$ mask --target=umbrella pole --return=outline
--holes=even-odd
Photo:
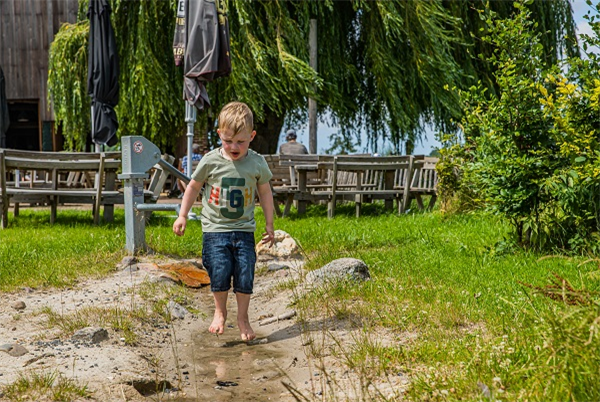
[[[190,178],[192,174],[192,152],[194,132],[194,124],[196,121],[196,110],[192,103],[186,101],[185,117],[185,121],[187,124],[187,161],[188,161],[185,174]]]

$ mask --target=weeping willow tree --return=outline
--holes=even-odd
[[[175,3],[164,1],[138,1],[116,0],[111,2],[113,23],[120,60],[120,102],[116,109],[119,121],[118,136],[143,135],[162,147],[171,147],[183,130],[182,72],[174,66],[171,50],[174,25]],[[53,102],[56,119],[62,123],[66,148],[80,150],[84,148],[90,131],[90,99],[87,93],[87,68],[89,25],[86,14],[88,1],[80,0],[79,5],[78,22],[74,24],[64,24],[55,37],[50,49],[48,88],[50,98]]]
[[[405,143],[407,152],[421,135],[426,124],[446,128],[461,114],[453,87],[466,87],[482,79],[494,92],[493,69],[484,59],[491,51],[478,38],[485,33],[479,15],[481,9],[491,8],[502,18],[514,11],[510,2],[453,1],[449,0],[415,1],[290,1],[276,0],[254,1],[230,0],[228,5],[231,39],[232,75],[207,84],[212,107],[199,115],[203,126],[211,130],[215,116],[223,105],[232,100],[245,101],[255,111],[257,134],[253,147],[261,153],[274,153],[285,118],[293,122],[306,121],[307,97],[317,98],[320,113],[327,113],[341,129],[341,139],[359,138],[360,131],[366,130],[369,140],[367,147],[374,150],[383,139],[399,152]],[[162,147],[170,147],[184,131],[181,71],[174,66],[171,51],[176,1],[149,0],[145,1],[112,0],[113,20],[121,62],[121,100],[117,109],[120,125],[118,135],[144,135]],[[80,22],[72,26],[66,24],[55,38],[51,48],[49,87],[57,118],[62,122],[68,142],[73,148],[80,148],[89,130],[89,99],[86,93],[87,45],[87,21],[83,12],[88,1],[83,1]],[[564,54],[574,56],[577,52],[571,8],[567,0],[533,0],[529,5],[541,33],[547,62],[552,63]],[[308,35],[311,18],[318,20],[318,72],[309,67]]]

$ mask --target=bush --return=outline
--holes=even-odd
[[[445,136],[441,162],[438,169],[443,206],[447,210],[482,208],[507,219],[512,225],[516,239],[521,245],[542,248],[558,247],[579,250],[593,248],[600,223],[600,109],[599,105],[600,81],[596,77],[600,64],[597,56],[591,53],[587,59],[570,59],[562,66],[545,66],[540,38],[524,4],[515,2],[515,18],[496,20],[492,12],[485,16],[490,34],[482,39],[495,49],[490,62],[494,65],[497,88],[496,94],[488,94],[481,83],[467,91],[460,92],[464,115],[460,125],[462,133]],[[591,44],[598,45],[597,33],[600,28],[594,17],[588,17],[597,37],[585,37],[584,50]]]

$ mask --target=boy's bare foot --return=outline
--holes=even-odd
[[[215,311],[212,323],[209,327],[209,332],[214,334],[219,335],[224,333],[224,328],[226,319],[226,315],[221,312],[217,311]]]
[[[256,338],[256,334],[255,333],[251,327],[249,322],[248,320],[238,319],[238,325],[240,332],[242,341],[250,341]]]

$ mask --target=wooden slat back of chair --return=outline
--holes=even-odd
[[[302,164],[313,164],[319,162],[319,155],[311,154],[305,155],[307,154],[297,155],[279,155],[279,160],[280,165],[285,166],[296,166]]]
[[[11,149],[6,151],[8,151],[11,157],[39,160],[101,160],[101,154],[93,152],[58,152],[36,151],[15,150]],[[105,152],[105,159],[121,159],[121,152]]]
[[[411,190],[414,190],[428,192],[435,192],[437,187],[438,180],[437,175],[436,165],[440,158],[430,157],[420,157],[415,162],[415,171],[411,185]]]
[[[268,155],[263,155],[272,174],[271,185],[274,187],[287,186],[291,185],[290,171],[289,167],[280,165],[280,155],[266,154]]]
[[[157,201],[163,190],[169,174],[161,165],[157,163],[153,168],[152,174],[148,186],[147,190],[152,193],[152,198]],[[162,154],[161,159],[172,165],[175,161],[175,157],[167,154]]]

